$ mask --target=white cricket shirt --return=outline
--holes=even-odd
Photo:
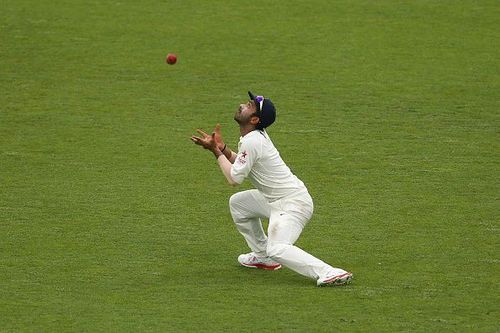
[[[271,202],[282,198],[288,195],[293,194],[300,190],[306,190],[304,183],[294,175],[282,159],[268,135],[266,131],[255,130],[241,137],[238,146],[238,154],[231,168],[231,176],[236,183],[241,184],[247,176],[254,186]]]

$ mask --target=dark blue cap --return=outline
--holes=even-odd
[[[276,110],[271,100],[262,96],[255,96],[252,92],[248,91],[248,94],[251,100],[253,100],[256,106],[257,111],[257,115],[260,120],[256,127],[258,129],[262,129],[266,128],[271,125],[275,121],[276,115]]]

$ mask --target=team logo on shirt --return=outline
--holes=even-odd
[[[246,151],[243,151],[239,157],[238,159],[239,163],[244,164],[246,163],[246,158],[248,154]]]

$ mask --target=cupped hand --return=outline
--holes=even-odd
[[[214,133],[215,133],[214,138],[214,139],[219,149],[222,150],[224,149],[225,144],[222,137],[221,132],[221,127],[219,123],[215,126]]]
[[[216,141],[216,132],[214,132],[210,135],[206,133],[200,129],[195,130],[202,136],[191,135],[191,140],[196,144],[201,146],[206,149],[213,151],[217,149],[218,145]]]

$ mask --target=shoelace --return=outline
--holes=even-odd
[[[253,255],[250,261],[250,262],[254,263],[255,262],[260,262],[264,263],[268,261],[269,260],[265,260],[268,258],[260,258],[254,255]]]
[[[259,259],[257,256],[253,256],[252,258],[252,262],[261,262],[264,260]]]

